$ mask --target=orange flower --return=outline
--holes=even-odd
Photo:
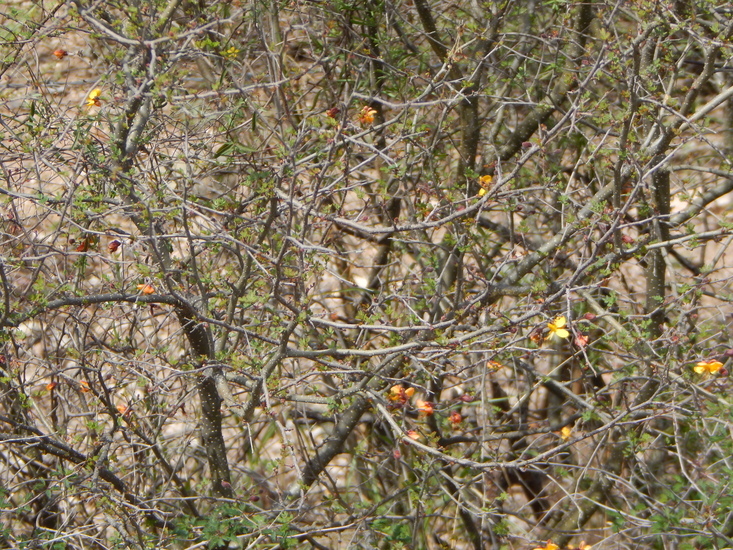
[[[46,389],[48,391],[52,391],[57,385],[57,383],[55,382],[49,382],[51,383],[47,384]]]
[[[421,416],[431,416],[434,412],[434,405],[430,402],[419,399],[417,399],[415,403],[416,408]]]
[[[148,295],[152,294],[155,292],[155,288],[151,285],[146,283],[144,284],[138,284],[136,288],[142,293],[140,294]]]
[[[336,119],[340,112],[340,109],[337,107],[331,107],[333,108],[329,108],[326,112],[326,114],[329,118]]]
[[[497,371],[503,368],[505,366],[504,365],[497,361],[493,360],[489,360],[486,364],[486,367],[488,370]]]
[[[88,382],[86,380],[82,380],[80,381],[81,391],[85,393],[90,392],[90,390]]]
[[[68,54],[67,50],[62,49],[58,49],[53,52],[53,55],[57,57],[60,60],[67,56]]]
[[[389,393],[388,398],[390,401],[397,402],[401,404],[405,404],[409,398],[413,396],[416,390],[412,387],[406,388],[400,384],[397,385],[392,386]]]
[[[706,361],[702,361],[697,363],[693,368],[694,371],[699,374],[707,373],[714,374],[718,373],[723,367],[723,363],[719,361],[715,360],[708,360]]]
[[[419,440],[421,436],[420,435],[417,431],[413,430],[409,430],[406,434],[408,438],[415,440]]]
[[[452,411],[450,415],[449,419],[454,429],[457,429],[459,424],[461,423],[463,419],[461,415],[461,414],[456,411]]]
[[[89,94],[86,103],[86,105],[90,107],[93,106],[101,106],[101,101],[99,98],[102,92],[102,90],[98,88],[94,88]]]
[[[555,544],[548,540],[546,546],[533,549],[534,550],[559,550],[559,546]]]
[[[368,125],[373,123],[375,119],[375,115],[378,114],[376,110],[368,106],[364,106],[360,112],[358,117],[359,121],[362,125]]]
[[[133,414],[133,409],[123,404],[119,404],[116,408],[120,414],[123,418],[129,421],[131,418]]]

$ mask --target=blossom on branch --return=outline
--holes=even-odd
[[[409,398],[413,396],[415,392],[415,389],[411,387],[405,388],[403,385],[399,384],[391,387],[387,398],[391,401],[400,403],[401,404],[405,404]]]
[[[559,316],[552,322],[548,323],[549,334],[546,339],[547,340],[551,339],[555,337],[562,339],[567,339],[570,335],[569,331],[565,328],[567,321],[565,316]]]
[[[434,407],[433,403],[419,399],[417,399],[415,403],[416,408],[420,416],[431,416],[434,412]]]
[[[373,123],[375,119],[375,115],[378,114],[376,110],[368,106],[364,106],[360,112],[358,118],[359,122],[363,125],[369,125]]]
[[[723,364],[720,361],[714,360],[699,361],[693,368],[694,372],[701,374],[705,373],[716,374],[723,368]]]
[[[99,98],[102,92],[102,90],[98,88],[94,88],[89,94],[86,101],[86,105],[89,107],[94,106],[101,106],[101,101]]]

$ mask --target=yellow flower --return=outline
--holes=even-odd
[[[227,58],[232,59],[236,57],[240,51],[239,49],[233,46],[224,51],[222,55]]]
[[[561,429],[561,437],[563,441],[567,441],[570,439],[572,432],[572,428],[568,426],[566,426]]]
[[[708,360],[706,361],[702,361],[697,363],[693,368],[696,373],[701,374],[707,372],[711,374],[716,374],[723,368],[723,364],[719,361],[715,360]]]
[[[101,102],[99,98],[103,90],[96,88],[90,92],[86,101],[86,105],[91,107],[92,106],[101,106]]]
[[[478,192],[478,197],[483,197],[488,192],[488,188],[491,183],[493,179],[491,175],[485,175],[479,177],[479,184],[481,188]]]
[[[358,118],[361,124],[366,125],[371,124],[374,122],[377,111],[369,106],[364,106],[360,112]]]
[[[559,550],[559,546],[555,544],[551,541],[547,541],[547,542],[546,546],[533,549],[534,550]]]
[[[548,328],[550,332],[546,339],[550,339],[553,337],[557,337],[563,339],[567,339],[570,335],[569,331],[565,328],[567,321],[565,316],[559,316],[552,322],[548,323]]]

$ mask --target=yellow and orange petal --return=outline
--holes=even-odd
[[[408,399],[414,395],[415,389],[411,387],[405,388],[402,384],[398,384],[391,387],[388,395],[388,399],[395,402],[406,403]]]
[[[480,188],[478,192],[478,197],[482,197],[487,194],[489,185],[490,185],[493,179],[491,175],[485,175],[479,177],[479,182]]]
[[[404,389],[403,385],[394,385],[389,389],[388,399],[391,401],[398,401],[400,398]]]
[[[89,94],[87,98],[86,105],[89,106],[101,106],[101,100],[98,98],[101,96],[102,90],[98,88],[94,88]]]
[[[434,405],[430,402],[419,399],[417,399],[415,403],[416,408],[421,416],[431,416],[434,412]]]
[[[714,360],[708,362],[708,370],[711,374],[715,374],[720,371],[723,367],[723,363],[719,361]]]
[[[719,372],[723,367],[723,363],[719,361],[715,360],[699,361],[693,368],[696,373],[701,374],[707,372],[711,374],[715,374]]]
[[[547,542],[546,546],[533,549],[534,550],[559,550],[559,546],[555,544],[551,541],[547,541]]]
[[[155,288],[151,285],[146,283],[144,284],[138,284],[136,288],[141,292],[141,294],[147,295],[152,294],[155,292]]]
[[[378,114],[376,110],[368,106],[364,106],[361,110],[358,117],[359,122],[363,125],[368,125],[373,123],[375,119],[375,115]]]
[[[489,360],[486,364],[486,368],[490,370],[497,371],[503,368],[505,366],[504,365],[497,361],[493,360]]]

